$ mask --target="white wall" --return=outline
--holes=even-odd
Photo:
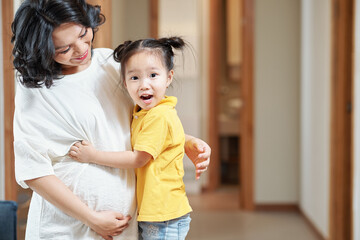
[[[331,1],[325,0],[302,0],[302,32],[301,91],[301,177],[300,206],[302,210],[309,218],[325,237],[328,237],[329,197],[330,145],[330,104],[331,71],[330,67],[331,51]]]
[[[297,204],[299,200],[299,113],[300,57],[300,0],[256,0],[255,5],[255,80],[254,84],[255,98],[255,168],[255,204]]]
[[[354,240],[360,239],[360,146],[360,84],[360,0],[356,0],[355,21],[355,52],[354,91],[354,145],[354,166],[353,171],[354,175],[353,200],[353,230],[354,228],[353,237]]]
[[[4,127],[3,123],[4,115],[4,109],[3,104],[4,106],[3,93],[3,61],[1,60],[0,63],[0,120],[1,118],[0,125],[0,200],[6,199],[5,198],[5,183],[4,156]],[[2,59],[3,59],[3,49],[2,36],[0,39],[0,59]],[[0,33],[2,33],[2,18],[0,18]],[[1,11],[1,6],[2,8],[1,0],[0,1],[0,13]]]
[[[201,55],[200,35],[202,31],[200,24],[200,1],[186,0],[179,1],[159,0],[159,37],[181,36],[191,45],[191,50],[187,49],[184,54],[178,53],[175,62],[175,80],[167,94],[176,96],[178,99],[178,103],[176,107],[179,116],[181,120],[186,133],[203,139],[201,131],[202,127],[201,120],[202,108],[205,108],[202,104],[202,93],[206,90],[201,88]],[[193,164],[189,161],[184,161],[185,175],[184,179],[186,186],[187,192],[199,192],[201,187],[201,183],[195,180],[195,174]]]
[[[112,44],[113,48],[117,47],[121,43],[127,40],[135,40],[141,38],[145,38],[149,37],[149,1],[139,0],[112,0]]]
[[[204,140],[208,142],[209,141],[208,124],[209,109],[207,105],[209,97],[208,95],[209,91],[209,70],[208,72],[209,64],[209,40],[210,28],[208,19],[209,19],[210,4],[208,0],[199,0],[199,6],[200,10],[199,17],[200,31],[199,31],[201,47],[198,50],[198,63],[197,65],[199,72],[201,84],[200,89],[201,87],[201,104],[202,102],[201,111],[201,116],[200,120],[201,124],[201,130],[200,128],[201,136],[200,137]],[[205,182],[209,179],[206,178],[201,178]],[[203,174],[208,174],[208,171]]]

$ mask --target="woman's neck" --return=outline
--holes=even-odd
[[[73,66],[63,66],[62,69],[62,74],[65,75],[69,75],[77,73],[83,71],[88,68],[91,64],[91,60],[89,60],[85,65]]]

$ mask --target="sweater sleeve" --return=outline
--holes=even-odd
[[[15,100],[15,110],[13,126],[14,136],[15,172],[16,181],[24,188],[28,188],[25,182],[27,180],[54,174],[53,163],[59,156],[65,156],[73,143],[77,141],[74,133],[69,126],[63,124],[64,120],[60,116],[59,109],[53,106],[59,106],[56,102],[52,102],[51,98],[46,98],[41,94],[41,90],[37,89],[28,89],[18,84]]]

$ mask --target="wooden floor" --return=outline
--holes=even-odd
[[[296,212],[258,212],[248,212],[240,211],[238,206],[239,202],[237,187],[224,187],[212,193],[206,193],[198,195],[188,195],[190,203],[193,209],[191,225],[187,240],[320,240],[313,231],[306,223],[300,214]]]
[[[231,186],[224,186],[217,190],[213,192],[207,192],[200,194],[188,194],[189,201],[194,211],[205,211],[224,210],[224,211],[228,210],[232,211],[233,210],[237,211],[239,208],[239,193],[236,187],[229,185]]]

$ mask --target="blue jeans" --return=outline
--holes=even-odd
[[[182,217],[162,222],[138,222],[139,228],[139,240],[184,240],[189,230],[190,226],[191,219],[189,213]]]

